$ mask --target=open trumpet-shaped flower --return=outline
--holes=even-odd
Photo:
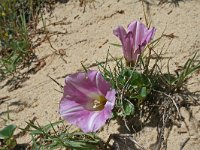
[[[112,115],[112,109],[114,108],[115,100],[115,90],[111,89],[111,85],[106,81],[103,78],[100,72],[96,71],[87,71],[87,73],[79,73],[73,74],[65,78],[65,80],[64,93],[60,103],[60,115],[70,123],[76,125],[81,128],[84,132],[95,132],[99,129],[105,124],[106,120],[110,118]]]
[[[151,40],[156,30],[154,27],[149,29],[148,29],[145,25],[138,21],[134,21],[128,25],[128,29],[127,33],[126,31],[122,26],[118,26],[113,32],[120,40],[121,41],[124,55],[125,58],[128,63],[135,63],[138,59],[139,55],[141,54],[145,47]]]

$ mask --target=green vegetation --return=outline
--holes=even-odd
[[[35,30],[37,23],[38,23],[39,15],[41,12],[47,1],[45,0],[1,0],[0,5],[0,25],[1,23],[0,30],[0,80],[4,79],[6,76],[11,74],[15,72],[17,68],[21,67],[22,68],[30,64],[34,57],[35,57],[34,53],[32,49],[31,36],[31,31]]]
[[[180,105],[178,108],[179,102],[174,100],[178,94],[181,98],[181,94],[185,89],[186,81],[196,72],[200,70],[200,62],[197,57],[197,53],[187,60],[181,69],[176,71],[177,74],[170,72],[169,60],[168,59],[167,72],[163,72],[161,68],[161,62],[163,61],[162,54],[157,54],[154,49],[154,48],[163,36],[162,36],[154,41],[146,47],[145,51],[148,51],[149,54],[145,55],[141,56],[135,66],[126,66],[123,61],[123,58],[115,58],[108,51],[107,58],[105,63],[97,63],[99,68],[106,80],[110,82],[117,91],[117,98],[114,112],[114,117],[121,117],[125,121],[125,125],[129,131],[129,128],[126,121],[130,120],[129,117],[142,117],[141,114],[146,117],[147,115],[147,121],[152,110],[159,108],[157,113],[162,112],[162,108],[166,107],[165,111],[170,112],[173,108],[178,114],[180,120],[181,116],[179,112]],[[113,60],[115,64],[114,68],[109,65],[108,60]],[[158,56],[152,59],[150,54]],[[116,44],[111,44],[118,47],[120,46]]]
[[[14,137],[14,132],[16,128],[16,126],[14,125],[9,125],[0,130],[0,150],[9,150],[14,148],[15,147],[17,143],[16,144],[16,139]]]

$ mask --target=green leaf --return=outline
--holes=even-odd
[[[128,101],[124,103],[124,106],[125,116],[133,115],[134,111],[134,106],[130,101],[129,103]]]
[[[63,122],[63,120],[62,120],[52,123],[46,125],[41,127],[39,126],[37,126],[30,122],[27,122],[28,125],[31,125],[29,126],[35,129],[36,130],[31,130],[30,133],[31,134],[35,135],[42,134],[45,132],[46,133],[53,128],[51,127],[54,126],[55,126]]]
[[[147,94],[147,88],[146,87],[142,87],[140,94],[140,95],[142,98],[146,98]]]
[[[16,126],[14,125],[9,125],[7,126],[0,131],[0,139],[4,139],[2,140],[7,139],[8,139],[12,137],[14,132],[16,128]]]

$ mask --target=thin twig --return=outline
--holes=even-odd
[[[140,149],[145,150],[145,148],[141,146],[138,142],[131,137],[132,138],[128,138],[135,143]]]
[[[65,87],[59,83],[49,75],[46,75],[59,86],[60,86],[61,90],[62,89]]]
[[[178,107],[174,99],[169,95],[163,92],[153,89],[153,91],[157,92],[166,96],[169,98],[170,98],[170,101],[171,99],[173,103],[176,108],[177,111],[180,119],[182,119],[182,116]]]
[[[168,117],[166,113],[166,111],[165,109],[163,116],[162,115],[163,120],[161,121],[163,121],[163,125],[160,130],[159,133],[156,147],[156,150],[160,150],[161,148],[161,146],[164,140],[164,131],[166,126],[167,120],[168,122]]]
[[[180,150],[184,150],[183,149],[186,144],[190,139],[189,137],[186,139],[185,140],[181,145],[180,143]]]

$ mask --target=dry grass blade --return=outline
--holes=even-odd
[[[184,141],[180,146],[180,150],[183,150],[184,147],[190,139],[189,136],[188,138],[184,140]]]
[[[167,97],[172,101],[178,113],[179,117],[179,119],[182,119],[182,115],[181,114],[178,106],[174,99],[169,95],[161,91],[156,90],[152,90],[166,96]]]

